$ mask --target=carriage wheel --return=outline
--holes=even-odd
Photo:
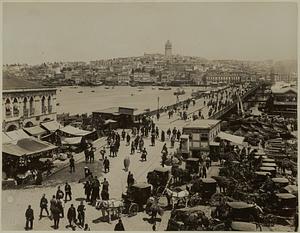
[[[137,214],[138,210],[139,209],[137,204],[135,203],[134,203],[130,205],[129,210],[128,212],[129,216],[135,216]]]

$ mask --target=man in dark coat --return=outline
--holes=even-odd
[[[73,221],[75,224],[76,220],[76,210],[74,206],[73,205],[72,203],[71,206],[68,210],[67,217],[69,222],[69,226],[71,227],[73,226],[72,223]]]
[[[56,193],[56,199],[58,200],[63,198],[64,194],[62,190],[61,191],[60,187],[59,185]]]
[[[61,209],[60,211],[59,207],[55,206],[52,210],[53,217],[54,223],[54,229],[58,229],[59,228],[59,224]]]
[[[28,208],[25,213],[26,221],[26,223],[25,230],[29,230],[33,229],[33,225],[34,215],[33,208],[32,210],[31,205],[29,205]]]
[[[75,161],[73,157],[72,155],[69,162],[70,162],[70,170],[71,174],[73,172],[75,172]]]
[[[67,196],[69,196],[71,202],[72,198],[71,186],[66,182],[65,187],[65,202],[67,202]]]
[[[108,191],[109,185],[109,183],[105,177],[104,180],[102,183],[102,189]]]
[[[109,172],[109,167],[110,163],[108,159],[107,158],[106,156],[103,163],[104,167],[104,171],[105,173]]]
[[[114,229],[114,231],[125,231],[125,229],[121,219],[119,219],[119,221],[116,225]]]
[[[86,201],[90,201],[90,197],[92,188],[90,183],[91,182],[87,181],[84,186],[86,198]]]
[[[40,214],[40,220],[42,217],[42,213],[44,209],[45,209],[45,210],[47,214],[48,217],[49,215],[49,213],[47,208],[48,202],[48,201],[45,196],[45,195],[44,193],[40,201],[40,209],[41,207]]]
[[[85,207],[83,203],[83,201],[81,201],[81,202],[77,209],[78,215],[79,225],[83,228],[85,220]]]

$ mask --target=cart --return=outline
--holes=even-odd
[[[259,217],[254,205],[246,203],[247,202],[228,202],[227,205],[229,208],[229,214],[231,217],[233,221],[246,221],[253,222],[259,218],[257,217]]]
[[[279,190],[285,187],[289,184],[289,180],[285,178],[272,178],[272,180],[276,189]]]
[[[298,205],[297,201],[297,197],[295,195],[288,193],[278,193],[277,195],[276,193],[277,201],[277,207],[275,208],[275,212],[280,216],[287,217],[293,217],[296,211],[296,206]]]
[[[153,186],[153,190],[156,195],[160,195],[168,185],[170,181],[171,177],[171,173],[169,168],[163,167],[158,167],[153,170],[153,171],[148,173],[147,177],[148,183],[152,185]]]
[[[137,214],[137,212],[144,210],[144,206],[146,205],[148,200],[151,195],[152,191],[152,186],[146,183],[136,183],[129,187],[126,194],[122,193],[122,197],[124,201],[125,209],[126,213],[130,216],[133,216]]]
[[[185,160],[186,164],[186,169],[192,174],[196,173],[197,175],[199,172],[199,163],[200,159],[198,158],[189,158]]]

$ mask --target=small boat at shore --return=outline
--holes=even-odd
[[[162,90],[172,90],[172,88],[171,87],[163,86],[165,87],[160,87],[157,89]]]
[[[182,89],[180,89],[178,88],[174,93],[174,95],[184,95],[185,93],[186,92]]]
[[[79,91],[78,93],[83,93],[83,91]]]
[[[56,103],[56,106],[59,106],[60,104],[61,103]]]
[[[107,85],[105,88],[106,89],[110,89]]]

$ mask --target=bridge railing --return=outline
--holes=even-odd
[[[238,101],[239,100],[235,100],[232,104],[217,112],[208,118],[211,119],[218,119],[229,111],[237,105]],[[245,93],[241,98],[241,100],[243,100],[248,97],[248,96],[256,91],[259,87],[260,86],[256,86],[254,87]]]

